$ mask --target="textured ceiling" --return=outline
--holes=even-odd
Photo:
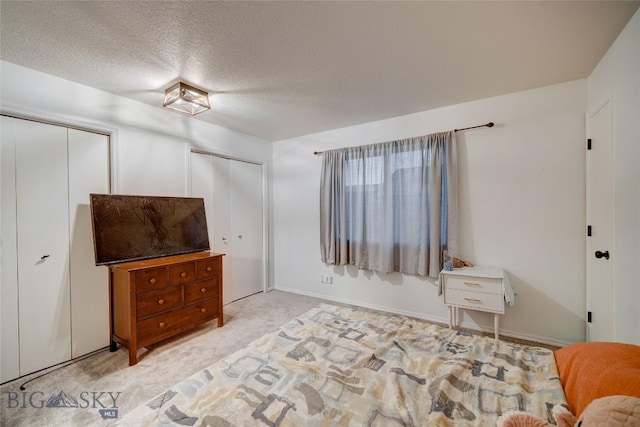
[[[272,141],[401,115],[580,78],[587,77],[636,10],[640,2],[525,1],[329,2],[126,2],[78,1],[14,2],[0,1],[0,59],[160,107],[165,87],[179,78],[212,92],[212,109],[195,118]]]

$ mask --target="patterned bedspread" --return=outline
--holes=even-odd
[[[444,426],[495,426],[496,420],[503,412],[513,409],[526,411],[552,422],[551,409],[555,404],[566,404],[552,352],[546,349],[516,345],[451,330],[408,317],[323,304],[255,342],[183,381],[125,416],[116,425],[137,426]]]

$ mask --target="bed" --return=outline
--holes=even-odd
[[[507,410],[527,411],[553,423],[551,408],[555,405],[567,405],[552,351],[543,348],[522,346],[445,328],[409,317],[326,304],[322,304],[202,371],[195,374],[130,412],[116,423],[121,426],[393,426],[495,426],[496,419]]]

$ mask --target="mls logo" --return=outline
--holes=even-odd
[[[118,418],[118,409],[117,400],[121,393],[120,392],[84,391],[76,395],[71,394],[61,391],[47,398],[45,393],[40,391],[28,392],[5,392],[3,406],[7,409],[33,408],[42,409],[97,409],[100,416],[105,420]]]
[[[98,411],[102,418],[103,419],[117,419],[118,417],[118,409],[116,408],[114,409],[99,409]]]

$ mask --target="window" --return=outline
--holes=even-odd
[[[339,265],[351,264],[361,269],[383,272],[398,271],[411,274],[436,276],[440,270],[443,250],[454,245],[456,236],[452,231],[456,218],[450,214],[456,213],[456,163],[454,133],[447,132],[399,141],[329,151],[324,153],[321,187],[321,241],[322,259],[325,263]]]

